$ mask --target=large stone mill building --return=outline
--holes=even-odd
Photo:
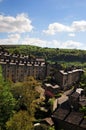
[[[13,81],[13,82],[22,81],[29,76],[33,76],[35,79],[39,79],[40,80],[45,79],[46,76],[50,75],[50,70],[51,66],[48,64],[46,64],[45,59],[41,58],[32,59],[30,56],[21,55],[17,54],[11,54],[8,52],[4,50],[0,49],[0,64],[2,67],[2,71],[4,78],[5,79],[9,79]]]

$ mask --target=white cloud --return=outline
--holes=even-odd
[[[67,41],[63,43],[62,44],[62,48],[75,49],[81,49],[82,45],[82,43],[70,40],[68,41]]]
[[[23,39],[21,44],[24,45],[33,45],[41,47],[46,47],[55,48],[59,48],[61,44],[61,42],[56,40],[49,41],[47,40],[43,40],[39,38],[33,38],[27,37]]]
[[[24,32],[28,32],[32,31],[33,27],[31,24],[31,21],[26,14],[18,14],[20,15],[15,16],[17,17],[9,16],[0,15],[0,32],[8,32],[6,33],[15,32],[20,33]]]
[[[73,41],[71,40],[63,42],[62,41],[54,40],[50,41],[44,40],[37,38],[25,38],[22,42],[22,44],[29,45],[34,45],[42,47],[46,47],[57,48],[64,48],[73,49],[77,48],[75,49],[80,49],[81,48],[83,44],[79,42]]]
[[[73,32],[71,33],[75,32],[86,31],[86,21],[74,21],[70,26],[64,25],[60,23],[55,23],[49,24],[49,25],[47,30],[43,30],[43,32],[49,35],[54,35],[58,32]]]
[[[51,43],[50,42],[43,40],[42,40],[38,38],[32,38],[26,37],[28,38],[23,39],[22,44],[29,45],[33,45],[42,47],[46,47],[47,45],[47,44]]]
[[[21,34],[10,34],[12,35],[7,35],[9,36],[5,39],[0,39],[0,45],[12,45],[16,44],[17,46],[18,44],[25,45],[33,45],[43,47],[59,48],[61,48],[76,49],[74,48],[78,49],[82,49],[80,48],[84,49],[86,48],[82,46],[85,44],[79,42],[73,41],[71,40],[63,42],[62,41],[54,40],[48,41],[50,40],[44,40],[39,38],[35,38],[27,37],[23,38],[19,35]]]
[[[70,28],[69,27],[59,23],[52,23],[54,24],[50,24],[48,27],[48,30],[43,30],[44,33],[52,35],[56,34],[56,32],[65,32],[65,31],[69,32],[70,30]]]
[[[20,39],[20,35],[18,34],[10,34],[12,35],[7,35],[9,36],[5,39],[0,39],[0,45],[9,45],[18,44],[18,43]]]
[[[79,31],[86,31],[86,21],[75,21],[71,24],[73,25],[69,28],[74,29],[72,30],[76,32]]]
[[[69,33],[68,36],[73,37],[75,37],[75,34],[73,33]]]

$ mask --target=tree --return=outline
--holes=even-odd
[[[10,90],[10,84],[6,82],[2,82],[4,83],[0,85],[0,125],[2,129],[5,129],[5,124],[8,119],[12,116],[16,101],[15,100],[13,97],[13,96]]]
[[[50,130],[48,129],[49,127],[48,126],[44,124],[41,124],[37,126],[36,125],[35,130]]]
[[[1,64],[0,66],[0,85],[2,85],[2,84],[4,80],[3,81],[2,69]]]
[[[82,111],[86,116],[86,107],[84,106],[79,109],[81,113]]]
[[[32,123],[35,119],[34,117],[36,105],[37,102],[36,102],[39,96],[40,95],[36,92],[35,87],[40,85],[39,84],[39,83],[31,77],[27,78],[24,82],[18,82],[13,84],[11,90],[12,93],[17,102],[16,106],[15,107],[16,112],[13,116],[13,118],[12,116],[8,122],[7,120],[7,130],[31,130],[33,129],[33,125]]]
[[[86,87],[86,72],[84,72],[81,77],[80,84],[81,87],[85,89]]]
[[[29,115],[27,111],[20,111],[16,113],[15,113],[13,117],[9,118],[11,119],[6,123],[6,126],[7,130],[33,130],[32,120],[33,120]]]
[[[12,92],[17,101],[17,106],[16,107],[17,111],[22,110],[20,109],[25,110],[26,110],[30,113],[34,113],[35,109],[36,102],[35,101],[37,97],[38,99],[39,95],[36,91],[35,89],[37,85],[38,87],[39,85],[39,84],[36,80],[35,81],[33,77],[30,77],[28,78],[23,82],[19,82],[14,84],[12,88]]]
[[[15,99],[14,99],[12,94],[10,90],[10,83],[4,81],[2,74],[2,69],[0,65],[0,129],[5,129],[5,124],[7,120],[11,117],[14,111],[13,112],[16,103]]]
[[[35,130],[55,130],[54,126],[49,126],[45,124],[39,124],[41,125],[37,125],[35,128]]]

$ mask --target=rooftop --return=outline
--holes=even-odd
[[[76,91],[77,93],[82,94],[80,93],[84,90],[81,88],[77,88]]]
[[[60,73],[64,75],[66,75],[70,73],[79,72],[83,72],[83,70],[81,69],[75,69],[67,71],[61,70],[60,69]]]
[[[54,124],[54,123],[51,117],[48,117],[42,120],[43,121],[44,121],[51,126]]]
[[[70,122],[68,123],[79,125],[82,120],[84,116],[84,114],[83,113],[72,111],[74,112],[71,112],[68,116],[65,121]]]
[[[73,92],[75,93],[72,93],[71,97],[78,98],[80,94],[77,92]]]
[[[58,108],[54,113],[52,117],[54,117],[61,120],[64,120],[67,116],[69,114],[69,110],[60,108]]]
[[[86,106],[86,96],[80,96],[80,98],[79,105],[83,107]]]
[[[48,84],[50,83],[45,83],[46,88],[47,87],[50,87],[54,89],[57,88],[61,87],[60,86],[56,84],[57,85]]]
[[[82,121],[80,126],[84,128],[86,128],[86,119],[85,117],[83,121]]]
[[[60,105],[68,100],[68,96],[67,96],[63,94],[62,96],[58,98],[58,104],[60,104]]]

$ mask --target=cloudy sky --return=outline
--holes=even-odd
[[[86,0],[0,0],[0,45],[3,44],[17,44],[34,45],[43,47],[58,48],[62,48],[81,49],[85,49],[86,51],[86,12]]]

